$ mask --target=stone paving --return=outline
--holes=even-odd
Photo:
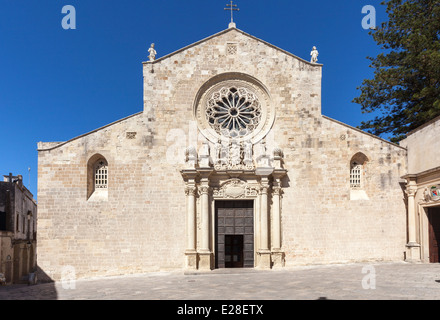
[[[47,283],[30,286],[18,285],[0,287],[0,299],[17,300],[51,299],[62,300],[227,300],[312,300],[321,299],[344,300],[427,300],[440,299],[440,264],[409,264],[403,263],[382,263],[335,265],[300,267],[278,270],[232,269],[215,270],[210,273],[199,273],[183,274],[183,272],[163,272],[140,275],[89,279],[66,283]]]

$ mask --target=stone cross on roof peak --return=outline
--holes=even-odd
[[[230,2],[230,4],[226,4],[226,7],[228,7],[223,9],[226,10],[230,10],[231,14],[231,22],[229,24],[229,28],[235,28],[236,26],[236,25],[233,20],[233,13],[234,11],[238,11],[241,9],[237,8],[237,5],[234,5],[232,0]]]

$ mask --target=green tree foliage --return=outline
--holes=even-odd
[[[362,122],[360,128],[376,135],[387,133],[392,135],[391,141],[396,142],[404,138],[405,134],[432,119],[440,115],[440,0],[390,0],[381,3],[387,6],[389,21],[383,23],[375,30],[370,32],[376,42],[384,52],[379,54],[376,58],[368,57],[371,62],[370,67],[374,68],[374,78],[365,80],[359,88],[362,94],[352,101],[359,104],[363,113],[368,113],[380,111],[381,116],[377,116],[372,120]]]

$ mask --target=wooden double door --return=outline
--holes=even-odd
[[[216,201],[215,230],[216,230],[215,239],[215,264],[216,268],[250,268],[254,267],[254,213],[252,200],[244,201]]]
[[[428,209],[429,231],[429,259],[431,263],[440,263],[440,207],[433,207]]]

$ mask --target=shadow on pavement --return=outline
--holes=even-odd
[[[55,286],[55,282],[37,265],[37,284],[33,285],[23,284],[17,284],[5,286],[0,286],[0,300],[58,300],[58,294]]]

